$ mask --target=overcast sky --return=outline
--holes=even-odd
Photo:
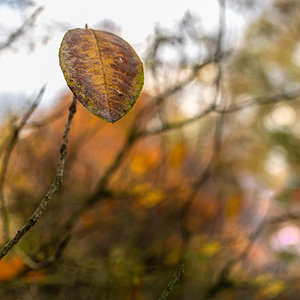
[[[68,28],[77,27],[82,27],[86,24],[92,27],[104,20],[111,20],[121,28],[121,36],[131,44],[141,56],[147,38],[153,31],[155,25],[159,24],[163,27],[172,27],[184,14],[187,10],[200,16],[203,24],[207,30],[213,30],[218,25],[218,0],[153,0],[149,1],[133,0],[86,0],[82,1],[70,0],[40,0],[35,3],[44,7],[36,22],[37,26],[32,39],[37,38],[45,33],[46,26],[55,27],[56,22],[63,24]],[[3,101],[3,94],[9,94],[15,97],[22,95],[31,96],[47,82],[47,91],[44,98],[44,103],[51,103],[63,91],[66,86],[58,61],[58,50],[64,33],[61,29],[50,33],[50,39],[45,45],[40,42],[36,44],[34,51],[30,51],[26,42],[17,43],[14,50],[8,49],[0,53],[0,105]],[[13,31],[28,16],[34,11],[34,7],[22,11],[14,10],[5,6],[0,6],[0,31],[2,31],[2,40],[4,39],[3,34],[9,30]]]

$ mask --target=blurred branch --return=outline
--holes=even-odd
[[[269,223],[266,217],[265,217],[249,237],[249,240],[247,244],[244,249],[237,257],[230,260],[226,263],[220,272],[215,282],[208,290],[208,296],[212,296],[215,295],[224,289],[226,289],[234,285],[233,284],[233,283],[229,278],[230,273],[234,266],[239,262],[247,258],[247,257],[249,253],[253,247],[255,242],[262,233],[266,227]]]
[[[246,259],[254,245],[255,241],[261,236],[264,231],[268,226],[276,224],[291,220],[300,220],[300,213],[296,212],[297,213],[292,213],[288,212],[290,213],[283,214],[279,216],[273,217],[269,219],[266,216],[248,238],[250,239],[244,249],[237,257],[230,260],[226,263],[220,272],[218,277],[214,284],[212,285],[208,291],[208,295],[212,296],[218,293],[224,289],[228,288],[233,285],[233,282],[229,279],[230,273],[233,268],[237,263]]]
[[[223,41],[226,30],[226,0],[219,0],[219,27],[217,41],[217,45],[215,55],[215,57],[221,57],[223,54]],[[221,144],[224,119],[224,114],[217,117],[214,137],[213,156],[211,162],[215,164],[219,161],[219,157],[221,149]],[[215,97],[212,103],[212,107],[214,108],[217,106],[218,102],[222,96],[222,91],[221,82],[223,75],[222,65],[219,59],[216,63],[218,71],[216,79],[214,80],[215,92]],[[222,98],[223,102],[222,105],[226,106],[226,98],[224,97]]]
[[[172,277],[172,278],[168,284],[159,298],[159,300],[164,300],[168,299],[169,296],[173,290],[175,286],[180,280],[184,272],[184,264],[183,262],[179,263],[179,264],[175,273]]]
[[[292,213],[293,212],[288,212],[288,213],[280,215],[281,216],[274,217],[270,220],[269,220],[268,224],[272,225],[275,224],[285,222],[285,221],[298,220],[300,219],[300,212],[296,212]]]
[[[211,173],[212,159],[208,164],[207,166],[202,173],[194,183],[193,183],[191,191],[187,197],[180,211],[180,227],[182,239],[181,253],[180,256],[182,260],[185,258],[186,251],[188,248],[189,243],[191,238],[191,234],[190,230],[186,227],[187,218],[189,214],[195,199],[199,191],[211,176]]]
[[[64,114],[66,107],[63,107],[63,108],[58,111],[57,111],[49,116],[44,118],[45,119],[33,121],[29,122],[26,126],[28,128],[39,128],[47,126],[53,122],[64,116]]]
[[[223,49],[223,41],[225,33],[226,27],[226,0],[219,0],[219,27],[217,41],[217,45],[216,49],[215,56],[218,57],[221,55],[222,55]]]
[[[127,139],[117,155],[115,157],[113,161],[104,174],[100,180],[93,194],[84,202],[83,206],[74,213],[65,224],[65,228],[66,232],[70,231],[84,212],[85,212],[89,209],[95,204],[108,195],[109,197],[112,193],[107,189],[108,183],[111,177],[114,173],[119,167],[123,159],[132,147],[133,143],[137,141],[137,136],[133,135],[133,128],[127,137]]]
[[[17,248],[16,252],[24,262],[30,269],[37,270],[45,269],[55,263],[61,256],[64,250],[67,246],[70,240],[70,236],[66,234],[66,236],[59,244],[54,254],[50,257],[42,261],[38,261],[35,259],[26,254],[22,249],[18,248]]]
[[[100,201],[105,195],[108,183],[110,179],[115,172],[119,167],[124,158],[131,148],[135,142],[146,135],[151,135],[149,134],[144,134],[144,132],[138,132],[138,129],[141,118],[145,113],[149,113],[149,110],[154,106],[161,104],[165,99],[175,93],[181,89],[186,85],[196,78],[199,70],[208,64],[214,61],[214,59],[210,59],[200,64],[195,66],[191,75],[187,79],[168,89],[164,92],[158,95],[154,99],[152,104],[146,105],[143,109],[137,116],[134,120],[132,125],[128,132],[126,140],[123,146],[116,155],[115,158],[102,177],[99,181],[94,193],[89,197],[83,205],[78,211],[74,213],[66,223],[65,228],[66,231],[70,231],[78,219],[84,212],[92,207],[96,203]],[[171,126],[181,127],[181,124],[176,124]],[[159,133],[160,132],[155,132],[151,134]],[[167,129],[173,129],[172,127]],[[165,131],[166,129],[161,130]]]
[[[0,6],[2,5],[6,5],[10,6],[14,8],[20,9],[27,8],[25,7],[35,4],[30,0],[1,0],[0,2]]]
[[[225,33],[226,27],[226,4],[225,0],[219,0],[219,28],[218,32],[216,48],[215,53],[215,57],[218,58],[223,56],[223,41]],[[220,59],[216,59],[216,63],[218,71],[216,79],[215,80],[216,94],[213,104],[217,104],[218,97],[220,93],[220,89],[222,76],[222,67]]]
[[[149,114],[149,110],[150,111],[154,108],[159,108],[161,104],[162,104],[171,96],[175,94],[181,90],[187,85],[197,78],[199,71],[206,66],[219,60],[222,57],[211,57],[200,64],[196,64],[192,69],[191,73],[187,78],[168,88],[154,97],[152,102],[145,106],[139,114],[135,123],[138,124],[138,120],[143,119],[144,115]]]
[[[3,157],[3,162],[1,166],[0,175],[0,202],[4,236],[6,241],[9,237],[9,221],[8,214],[3,193],[4,184],[11,155],[16,144],[18,140],[19,134],[26,124],[28,120],[39,104],[41,100],[45,90],[45,86],[39,91],[38,95],[23,117],[18,125],[13,128],[13,133]]]
[[[116,155],[115,158],[100,180],[94,192],[86,200],[83,204],[67,221],[64,226],[63,235],[70,232],[79,219],[83,214],[97,203],[110,194],[108,191],[108,184],[111,178],[120,166],[124,158],[136,142],[141,138],[175,129],[179,129],[188,124],[196,121],[206,116],[212,112],[223,114],[235,112],[243,109],[249,106],[257,104],[263,105],[264,104],[273,104],[288,99],[294,99],[299,96],[300,91],[293,92],[264,97],[254,98],[237,106],[229,106],[228,108],[221,110],[212,105],[198,115],[189,119],[179,122],[168,124],[164,124],[164,126],[150,131],[138,131],[139,117],[138,115],[128,132],[126,140],[124,144]],[[202,174],[194,184],[194,191],[196,192],[210,176],[211,161]],[[178,85],[164,93],[165,97],[167,97],[181,88]],[[188,200],[186,210],[188,210],[193,200]],[[196,194],[192,193],[186,199],[193,199]],[[162,97],[160,94],[158,97]]]
[[[254,105],[264,105],[275,104],[279,102],[293,100],[299,97],[300,95],[300,89],[296,89],[296,90],[289,91],[284,93],[280,93],[275,95],[259,97],[254,98],[247,101],[245,101],[240,104],[232,105],[228,107],[225,109],[220,109],[216,108],[215,111],[219,113],[230,113],[238,111],[242,109],[247,108]]]
[[[13,42],[14,42],[21,36],[30,28],[33,26],[39,14],[42,12],[43,8],[43,7],[40,6],[31,14],[17,30],[12,33],[4,43],[0,44],[0,52],[5,49],[11,46]]]
[[[181,128],[189,124],[199,120],[213,112],[221,114],[233,113],[247,108],[251,106],[258,105],[269,105],[278,103],[284,101],[294,100],[300,96],[300,90],[296,90],[292,91],[275,95],[254,98],[236,105],[231,105],[224,109],[219,108],[212,104],[207,108],[195,116],[191,118],[182,121],[171,123],[166,123],[162,126],[158,128],[155,128],[151,130],[146,130],[137,132],[137,136],[144,137],[161,133],[167,131]]]
[[[138,132],[137,131],[137,136],[141,137],[145,137],[157,134],[171,130],[178,129],[196,121],[197,121],[206,116],[210,113],[215,110],[215,106],[211,105],[206,109],[201,112],[197,115],[191,118],[182,121],[170,123],[165,123],[162,127],[151,129],[153,130],[146,130]]]
[[[73,117],[76,111],[76,100],[75,95],[69,108],[69,114],[68,119],[66,123],[64,132],[60,149],[60,155],[58,164],[55,178],[48,191],[44,198],[42,199],[37,208],[31,217],[27,221],[25,224],[15,235],[0,251],[0,260],[12,249],[14,245],[18,243],[21,238],[37,223],[40,217],[45,210],[49,201],[50,201],[59,189],[61,185],[63,176],[66,158],[67,153],[67,149],[68,137]]]

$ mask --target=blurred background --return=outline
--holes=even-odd
[[[144,61],[145,85],[139,100],[131,112],[115,124],[108,124],[89,113],[78,103],[70,134],[64,180],[61,188],[52,200],[40,220],[0,263],[0,299],[160,299],[182,299],[299,299],[300,285],[300,148],[300,4],[299,0],[139,1],[58,1],[2,0],[0,4],[0,193],[1,204],[0,239],[2,245],[21,228],[48,190],[55,176],[63,132],[72,96],[64,81],[58,62],[58,49],[67,29],[86,26],[114,32],[128,41]],[[21,122],[45,83],[46,89],[39,104],[25,124]]]

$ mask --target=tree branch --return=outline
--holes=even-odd
[[[160,297],[159,296],[159,300],[166,300],[169,296],[173,290],[175,286],[180,280],[184,272],[184,264],[182,261],[178,266],[176,271],[172,278],[166,287],[163,291]]]
[[[11,240],[7,242],[5,246],[0,250],[0,261],[19,241],[38,221],[40,217],[45,210],[49,201],[50,201],[59,189],[61,185],[63,176],[66,158],[67,153],[67,149],[68,137],[73,117],[76,111],[76,100],[75,95],[69,108],[69,114],[67,122],[65,128],[60,149],[60,155],[56,173],[54,180],[49,189],[47,193],[41,201],[33,214],[27,221],[23,227],[19,230]]]
[[[39,104],[41,100],[45,90],[45,86],[39,91],[38,95],[23,117],[18,125],[14,127],[12,136],[5,153],[4,154],[3,161],[0,172],[0,202],[2,219],[4,236],[6,240],[9,238],[9,221],[8,214],[3,193],[4,184],[11,155],[16,144],[18,140],[19,134],[26,124],[28,120]]]
[[[229,107],[222,109],[215,106],[217,105],[212,104],[208,107],[192,118],[186,119],[182,121],[171,123],[166,123],[162,126],[151,130],[147,130],[141,131],[135,134],[140,137],[145,137],[157,134],[171,130],[178,129],[196,121],[197,121],[213,112],[224,115],[224,114],[233,113],[247,108],[251,106],[258,105],[269,105],[278,103],[284,101],[294,100],[300,96],[300,90],[296,90],[290,92],[274,95],[262,97],[257,97],[241,103],[242,104],[227,106]]]
[[[0,44],[0,52],[6,48],[10,47],[12,43],[20,37],[28,28],[32,27],[38,15],[42,12],[43,8],[44,7],[38,7],[32,14],[29,18],[27,18],[21,26],[8,37],[7,41],[3,42],[5,43]]]

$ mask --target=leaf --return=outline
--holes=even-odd
[[[17,276],[23,271],[25,266],[24,265],[23,261],[17,256],[13,256],[9,258],[7,257],[5,257],[0,263],[0,281],[12,280],[13,279]]]
[[[228,218],[234,218],[240,210],[242,205],[242,200],[240,195],[233,195],[229,200],[229,202],[227,207],[226,214]]]
[[[69,31],[65,34],[59,51],[60,65],[67,83],[74,94],[84,107],[97,116],[107,121],[112,123],[118,120],[131,110],[139,96],[143,86],[144,79],[143,66],[141,61],[136,53],[128,43],[119,37],[109,32],[90,29],[74,29]]]

